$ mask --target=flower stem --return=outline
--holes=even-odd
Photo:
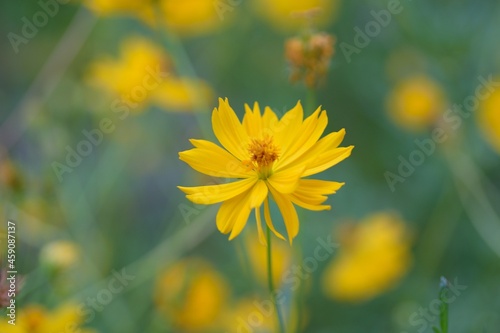
[[[279,333],[283,333],[285,332],[284,328],[283,321],[280,311],[279,306],[276,299],[276,295],[274,287],[272,269],[272,257],[271,232],[268,226],[267,229],[267,250],[268,272],[268,286],[272,301],[274,305],[278,320],[279,329],[278,330]]]
[[[311,115],[314,111],[317,106],[316,105],[316,93],[315,88],[309,87],[311,88],[307,88],[306,102],[305,115]]]

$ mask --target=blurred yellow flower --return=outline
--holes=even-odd
[[[74,242],[68,241],[55,241],[44,246],[40,253],[40,262],[45,265],[51,269],[58,270],[65,270],[75,265],[79,261],[80,257],[80,252],[78,246]]]
[[[251,232],[246,235],[245,244],[252,271],[260,282],[264,285],[268,284],[267,275],[268,273],[266,264],[267,260],[267,244],[263,244],[257,240],[257,233]],[[291,248],[284,243],[279,242],[272,245],[271,259],[273,264],[273,270],[272,274],[273,278],[273,285],[279,288],[282,281],[283,275],[291,263],[292,257]]]
[[[482,132],[484,136],[491,146],[500,154],[500,90],[496,89],[492,93],[488,98],[482,101],[477,116],[478,125]]]
[[[276,28],[284,31],[296,30],[309,24],[309,20],[313,20],[315,26],[326,26],[336,19],[340,4],[340,0],[256,0],[254,4],[257,12]]]
[[[222,332],[236,332],[269,333],[274,332],[277,325],[277,318],[274,312],[274,308],[270,300],[263,300],[247,298],[240,301],[226,310],[223,317]]]
[[[226,287],[228,284],[220,274],[207,262],[200,259],[191,258],[179,262],[170,267],[160,275],[155,287],[155,301],[159,310],[168,318],[177,329],[189,331],[195,331],[204,332],[215,325],[223,311],[229,292]]]
[[[194,169],[205,174],[216,177],[236,178],[240,180],[226,184],[195,187],[178,187],[187,194],[188,199],[198,204],[213,204],[223,202],[216,216],[217,228],[224,234],[230,233],[229,240],[233,239],[240,234],[246,224],[252,209],[255,209],[259,238],[264,242],[260,211],[263,204],[266,224],[279,238],[285,239],[275,228],[271,219],[268,199],[271,194],[282,215],[290,243],[299,231],[299,220],[294,204],[307,209],[317,211],[330,209],[330,205],[322,205],[329,194],[335,193],[344,183],[303,178],[323,171],[335,165],[350,156],[353,146],[339,147],[346,133],[343,129],[321,138],[328,122],[327,113],[319,108],[310,116],[304,120],[304,113],[300,101],[279,120],[271,108],[267,107],[262,115],[258,103],[252,108],[245,104],[245,114],[242,124],[227,100],[219,99],[219,107],[214,109],[212,116],[212,126],[215,135],[224,148],[205,140],[190,140],[195,148],[180,153],[180,159],[187,163]]]
[[[122,44],[120,50],[120,57],[117,59],[106,57],[93,63],[90,67],[88,75],[88,79],[90,83],[104,89],[108,93],[119,95],[122,101],[128,105],[132,110],[142,111],[152,92],[159,87],[171,66],[169,57],[160,47],[144,38],[136,36],[126,39]]]
[[[433,125],[444,111],[446,101],[444,93],[440,85],[429,77],[422,75],[415,75],[402,80],[396,85],[390,93],[387,99],[387,106],[389,115],[395,123],[405,129],[413,131],[421,131]]]
[[[116,0],[87,0],[88,7],[96,13],[100,15],[106,15],[121,14],[134,15],[151,26],[155,26],[159,24],[163,26],[170,31],[184,36],[201,35],[209,33],[215,30],[223,24],[224,20],[219,15],[215,7],[215,0],[145,0],[147,1],[127,0],[122,1]]]
[[[205,81],[198,79],[185,78],[168,77],[164,81],[158,88],[153,91],[151,97],[153,103],[163,109],[175,112],[176,111],[205,110],[207,105],[214,99],[214,94],[212,89]]]
[[[103,89],[108,93],[118,95],[119,99],[111,107],[116,108],[124,108],[137,112],[141,112],[149,105],[155,105],[170,111],[180,111],[203,110],[206,105],[210,103],[213,98],[212,88],[205,81],[198,79],[180,78],[171,73],[171,60],[167,53],[154,43],[144,38],[135,36],[127,39],[121,45],[120,55],[118,59],[106,58],[97,61],[90,66],[88,77],[89,83]]]
[[[169,30],[182,35],[197,35],[206,34],[213,31],[220,26],[225,21],[219,17],[215,7],[216,1],[212,0],[160,0],[159,6],[162,10],[163,22]]]
[[[83,317],[79,315],[79,309],[80,307],[75,304],[67,304],[61,306],[53,311],[49,312],[41,306],[35,305],[30,305],[18,311],[15,326],[10,324],[3,317],[0,323],[0,332],[11,333],[46,333],[67,332],[70,328],[73,332],[88,333],[92,333],[96,331],[89,329],[85,329],[81,327],[84,322]]]
[[[382,212],[368,216],[358,225],[349,226],[347,230],[341,238],[342,245],[337,256],[327,267],[322,278],[323,289],[327,296],[338,300],[356,302],[370,299],[390,288],[400,280],[407,271],[411,263],[410,241],[404,222],[396,215]]]
[[[94,12],[99,15],[105,15],[121,14],[136,15],[140,18],[149,22],[151,22],[154,18],[153,8],[152,6],[153,2],[149,0],[144,1],[130,0],[86,0],[86,5]]]

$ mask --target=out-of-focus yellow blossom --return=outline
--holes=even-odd
[[[7,323],[7,319],[2,318],[0,322],[0,332],[11,333],[46,333],[67,332],[69,328],[73,332],[88,333],[94,333],[95,331],[90,329],[86,329],[81,327],[84,322],[84,318],[79,315],[79,306],[72,304],[67,304],[62,306],[51,312],[38,305],[31,305],[26,307],[18,312],[15,326]]]
[[[104,89],[107,93],[116,95],[119,99],[117,104],[111,107],[126,108],[134,112],[141,112],[149,105],[155,105],[170,111],[180,111],[203,110],[203,107],[211,102],[213,95],[211,87],[204,80],[178,77],[171,73],[171,59],[159,46],[148,40],[140,37],[132,37],[122,42],[119,59],[105,58],[97,61],[91,65],[88,76],[88,80],[91,84]]]
[[[484,136],[491,146],[500,154],[500,90],[496,89],[492,93],[488,98],[482,101],[477,116],[478,124]]]
[[[218,321],[221,315],[229,293],[226,286],[229,285],[220,274],[208,263],[200,259],[188,259],[179,262],[170,267],[164,272],[160,276],[156,284],[155,295],[155,299],[158,309],[167,316],[175,328],[182,330],[204,332],[208,330],[215,325]]]
[[[222,332],[237,332],[268,333],[275,332],[275,328],[277,327],[277,319],[274,306],[270,300],[254,298],[240,300],[240,301],[226,311],[223,317]]]
[[[154,104],[165,110],[174,111],[172,112],[178,111],[203,110],[214,98],[214,94],[212,89],[205,81],[198,79],[185,78],[167,77],[164,81],[158,88],[153,91],[151,97]]]
[[[263,244],[260,242],[256,233],[252,232],[247,234],[245,240],[246,248],[252,271],[263,285],[267,285],[267,244]],[[276,242],[272,244],[272,256],[273,270],[272,274],[273,278],[274,286],[279,287],[282,281],[283,275],[290,265],[292,257],[291,248],[284,243],[280,242]]]
[[[130,109],[136,111],[144,110],[144,106],[150,98],[152,93],[164,80],[170,68],[170,60],[168,56],[160,47],[144,38],[138,37],[131,37],[123,42],[120,49],[120,55],[118,59],[114,59],[107,57],[97,61],[91,65],[89,70],[88,79],[90,83],[102,88],[109,93],[118,95],[124,103],[128,104]]]
[[[130,0],[86,0],[87,6],[98,15],[110,15],[117,14],[136,15],[140,18],[148,22],[152,22],[154,19],[153,5],[152,7],[153,2],[149,0],[144,1]]]
[[[398,83],[390,93],[387,100],[387,106],[389,114],[393,121],[398,125],[406,129],[413,131],[422,131],[437,122],[439,116],[444,112],[446,100],[445,95],[440,85],[430,78],[424,75],[415,75],[405,79]]]
[[[87,3],[90,9],[100,15],[108,15],[119,14],[134,15],[148,24],[152,26],[160,25],[172,32],[185,36],[201,35],[209,33],[215,30],[225,22],[225,17],[220,17],[216,7],[216,1],[212,0],[144,0],[140,1],[134,0],[88,0]]]
[[[257,12],[276,28],[282,30],[289,31],[296,30],[302,27],[307,26],[312,23],[317,27],[326,26],[335,20],[340,6],[340,0],[258,0],[254,2]]]
[[[71,267],[77,263],[80,258],[81,253],[78,247],[74,242],[68,241],[55,241],[44,246],[40,253],[40,259],[41,263],[52,269],[59,271],[60,270],[65,270]]]
[[[285,56],[291,67],[291,72],[290,79],[292,82],[303,81],[308,88],[313,88],[321,84],[328,71],[331,59],[334,53],[334,48],[335,38],[325,33],[316,33],[306,37],[296,37],[288,39],[285,44]]]
[[[395,214],[382,212],[368,216],[357,225],[349,226],[341,237],[342,245],[338,254],[326,269],[322,278],[322,285],[325,292],[329,297],[343,301],[357,302],[370,299],[387,290],[401,279],[407,271],[411,263],[410,243],[409,236],[405,227],[405,223]]]
[[[220,17],[215,7],[217,1],[211,0],[160,0],[160,6],[162,10],[162,19],[167,28],[172,31],[181,35],[199,35],[208,33],[213,31],[220,26],[225,21],[224,17]]]

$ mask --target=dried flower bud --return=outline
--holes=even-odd
[[[316,87],[323,82],[329,67],[330,61],[334,53],[335,38],[325,33],[318,33],[302,38],[294,37],[287,40],[285,44],[285,56],[291,67],[290,81],[293,82],[303,81],[307,87],[312,88]]]

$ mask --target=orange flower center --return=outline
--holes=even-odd
[[[252,139],[249,145],[248,149],[250,156],[250,161],[246,162],[247,166],[255,170],[260,174],[261,178],[265,179],[269,177],[272,173],[272,166],[274,162],[279,158],[279,148],[273,142],[273,138],[270,136],[266,136],[262,139]]]

